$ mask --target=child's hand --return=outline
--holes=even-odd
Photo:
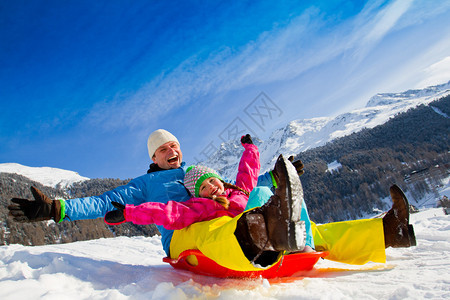
[[[241,137],[241,143],[244,144],[253,144],[253,142],[250,135],[249,134],[245,134],[247,135]]]
[[[117,202],[112,201],[112,205],[118,209],[116,210],[107,212],[104,218],[105,223],[109,225],[117,225],[121,224],[125,222],[125,216],[124,212],[125,210],[125,206]]]

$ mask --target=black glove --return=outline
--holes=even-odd
[[[30,187],[31,191],[35,200],[34,201],[26,199],[16,198],[11,199],[12,204],[7,207],[9,211],[9,216],[13,217],[14,221],[23,223],[40,221],[53,219],[58,223],[61,219],[61,204],[59,200],[54,201],[49,198],[38,189],[32,186]]]
[[[107,212],[104,218],[104,222],[109,225],[117,225],[121,224],[125,222],[125,214],[124,216],[125,207],[124,205],[117,202],[112,201],[111,203],[117,210]]]
[[[294,156],[290,156],[288,159],[293,165],[296,169],[298,176],[300,176],[305,173],[304,172],[303,167],[304,169],[304,165],[301,160],[298,160],[294,161]]]
[[[303,171],[304,166],[301,160],[298,160],[294,161],[294,156],[290,156],[288,159],[292,164],[295,168],[297,172],[298,176],[301,176],[303,173],[304,175],[304,169]],[[274,177],[276,178],[280,178],[279,177],[275,169],[274,169],[271,171]],[[275,179],[277,180],[279,179]]]
[[[249,134],[245,134],[247,135],[241,137],[241,143],[244,144],[253,144],[253,142],[250,135]]]

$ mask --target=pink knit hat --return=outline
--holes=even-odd
[[[215,170],[205,166],[195,165],[191,165],[193,166],[188,167],[184,178],[184,182],[185,186],[194,197],[199,197],[199,191],[200,187],[204,180],[211,177],[215,177],[221,180],[222,179]]]

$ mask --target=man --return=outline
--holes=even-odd
[[[84,219],[92,219],[103,217],[107,212],[115,209],[111,202],[113,201],[123,204],[139,205],[145,202],[157,202],[166,203],[170,200],[181,202],[188,200],[190,196],[183,184],[185,172],[182,160],[182,153],[178,139],[171,133],[163,129],[159,129],[150,134],[147,143],[149,155],[153,162],[147,174],[131,180],[127,185],[118,187],[99,196],[95,196],[64,200],[52,200],[35,188],[30,188],[36,201],[30,201],[26,199],[12,199],[13,204],[9,206],[10,214],[16,222],[32,222],[52,219],[59,223],[65,220],[74,221]],[[161,234],[163,247],[166,253],[169,254],[169,247],[173,232],[157,225],[157,227]],[[271,173],[267,172],[259,177],[258,184],[266,186],[271,185],[272,180]]]
[[[147,144],[150,158],[154,161],[147,174],[133,179],[126,185],[107,192],[101,195],[67,200],[57,200],[53,201],[32,186],[32,191],[35,201],[24,199],[12,199],[13,204],[8,207],[11,216],[18,222],[32,222],[52,219],[58,222],[65,220],[95,219],[104,216],[107,212],[115,209],[111,203],[113,201],[123,204],[129,204],[138,205],[145,202],[157,202],[166,203],[170,200],[181,202],[188,200],[190,196],[183,184],[185,172],[182,160],[182,152],[177,138],[166,130],[158,129],[149,136]],[[350,263],[362,264],[368,261],[385,262],[384,249],[390,246],[395,247],[408,247],[416,244],[412,227],[409,223],[408,201],[399,188],[395,186],[391,190],[394,206],[383,219],[375,219],[340,222],[314,226],[313,232],[316,249],[330,251],[330,259]],[[275,180],[278,176],[275,170],[259,176],[258,181],[258,186],[273,187]],[[163,247],[166,253],[170,255],[170,242],[174,231],[157,226],[161,234]],[[298,172],[302,173],[302,163],[298,161],[293,163]]]

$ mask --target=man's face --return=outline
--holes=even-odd
[[[175,142],[167,142],[159,147],[155,152],[154,156],[152,158],[153,162],[163,169],[175,169],[180,167],[182,162],[182,153],[180,149],[179,144]]]

